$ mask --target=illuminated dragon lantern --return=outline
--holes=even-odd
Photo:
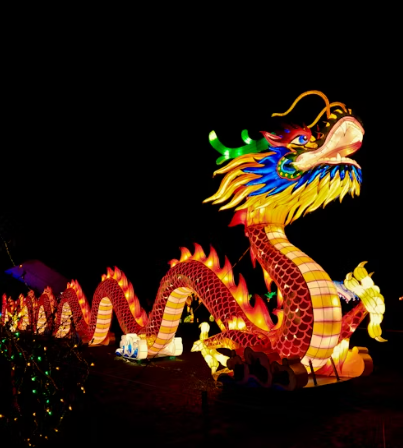
[[[223,147],[214,132],[210,132],[210,143],[221,154],[216,164],[228,163],[214,173],[224,175],[217,193],[203,201],[222,205],[220,210],[235,207],[235,214],[230,225],[243,224],[249,241],[252,260],[260,264],[268,291],[276,284],[277,304],[273,319],[264,300],[257,296],[253,304],[242,274],[237,284],[228,258],[221,267],[216,251],[211,247],[208,257],[197,243],[193,255],[187,248],[181,248],[181,257],[170,261],[170,269],[161,281],[153,307],[149,316],[141,307],[132,285],[118,268],[109,269],[94,293],[91,309],[77,281],[70,282],[58,306],[56,321],[59,325],[58,336],[69,334],[71,315],[75,327],[92,345],[107,344],[113,309],[124,333],[118,355],[129,348],[131,358],[141,359],[182,353],[180,338],[175,337],[187,298],[192,294],[201,299],[222,332],[209,336],[207,323],[202,323],[200,339],[194,343],[192,350],[201,352],[216,378],[219,372],[230,372],[230,358],[218,350],[229,349],[242,358],[244,352],[264,353],[272,363],[295,359],[307,369],[319,374],[357,376],[362,374],[364,368],[357,368],[358,348],[349,349],[350,337],[364,318],[370,314],[368,330],[371,337],[383,342],[380,326],[385,309],[383,296],[362,263],[341,282],[333,281],[321,266],[292,244],[285,235],[285,226],[302,216],[338,198],[342,200],[348,194],[353,196],[360,194],[361,168],[351,157],[362,145],[364,130],[361,123],[343,103],[331,103],[321,91],[308,91],[299,96],[286,113],[273,115],[286,116],[304,96],[314,94],[324,98],[325,106],[313,123],[307,126],[283,125],[281,131],[274,133],[264,132],[261,139],[253,140],[243,131],[244,146],[233,149]],[[343,315],[341,301],[355,303],[354,307]],[[35,307],[36,315],[45,315],[50,304],[45,307]],[[319,129],[318,121],[325,124]]]

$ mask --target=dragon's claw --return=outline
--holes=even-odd
[[[191,349],[192,352],[200,351],[206,362],[211,369],[212,376],[216,373],[219,366],[221,364],[225,367],[229,357],[224,355],[219,352],[214,348],[209,348],[204,341],[208,338],[208,332],[210,328],[209,323],[204,322],[199,325],[200,330],[201,328],[200,340],[195,341]]]
[[[368,325],[368,334],[379,342],[386,342],[386,340],[381,337],[382,331],[380,325],[383,319],[385,309],[384,296],[380,293],[380,289],[372,280],[371,276],[363,266],[364,266],[366,262],[362,262],[354,269],[354,273],[347,273],[344,283],[345,287],[357,295],[361,300],[365,308],[369,312],[370,318],[370,322]]]
[[[191,352],[194,352],[201,351],[206,348],[205,344],[200,340],[198,340],[194,342],[192,348],[191,347]]]

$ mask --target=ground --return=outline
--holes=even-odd
[[[153,445],[184,447],[231,447],[320,448],[324,447],[403,448],[403,402],[402,371],[398,366],[403,340],[403,333],[383,333],[388,342],[382,344],[370,339],[365,330],[358,331],[353,344],[368,347],[374,361],[374,369],[371,375],[333,384],[286,392],[273,389],[229,387],[215,382],[200,353],[189,351],[198,334],[197,325],[183,324],[176,335],[183,338],[184,354],[174,359],[161,358],[141,364],[126,361],[115,356],[118,340],[114,345],[86,348],[86,357],[94,364],[86,384],[86,393],[79,398],[74,408],[66,418],[60,432],[51,439],[48,446],[61,448],[74,446],[99,447]]]

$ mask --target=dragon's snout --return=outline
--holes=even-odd
[[[297,157],[293,164],[295,168],[302,171],[306,171],[320,164],[333,165],[353,165],[358,168],[360,168],[357,162],[347,157],[357,151],[361,147],[364,134],[364,130],[361,124],[355,117],[349,116],[345,116],[337,121],[323,139],[323,143],[316,150],[304,152]]]

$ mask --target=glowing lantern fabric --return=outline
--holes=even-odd
[[[249,238],[252,261],[260,264],[268,291],[275,284],[277,288],[275,322],[270,314],[264,301],[258,295],[252,306],[246,282],[242,275],[236,280],[228,258],[221,267],[216,251],[211,247],[207,257],[200,245],[195,244],[194,252],[182,247],[180,258],[171,260],[169,270],[161,281],[152,310],[149,315],[143,310],[131,284],[118,268],[107,270],[94,294],[91,309],[78,283],[74,280],[68,285],[56,312],[57,336],[62,337],[71,331],[70,321],[79,333],[92,345],[108,344],[112,311],[116,314],[124,334],[117,354],[134,359],[181,353],[181,342],[175,336],[188,296],[193,295],[200,298],[220,329],[220,333],[208,337],[208,324],[202,325],[200,338],[193,346],[193,351],[200,351],[215,375],[220,364],[225,368],[229,358],[219,352],[219,348],[229,348],[241,354],[246,347],[266,354],[273,360],[299,359],[306,368],[327,375],[346,372],[354,376],[362,373],[363,368],[353,369],[359,352],[349,350],[349,338],[366,315],[370,314],[369,335],[382,342],[380,325],[385,311],[384,298],[361,263],[342,283],[333,281],[323,268],[288,240],[285,230],[286,226],[307,213],[312,212],[336,199],[342,200],[346,195],[359,196],[362,179],[361,168],[352,157],[362,144],[364,131],[361,123],[342,102],[331,103],[321,91],[309,91],[300,95],[286,112],[272,115],[286,116],[302,98],[313,94],[322,97],[326,105],[309,126],[284,124],[282,129],[270,132],[263,131],[261,140],[251,140],[245,130],[242,134],[243,146],[231,149],[224,146],[213,131],[209,135],[210,144],[222,155],[216,160],[218,165],[229,162],[213,174],[224,176],[217,192],[204,201],[220,205],[220,210],[234,208],[235,212],[231,225],[245,225],[245,235]],[[25,317],[31,311],[32,324],[45,326],[51,317],[52,304],[48,293],[42,295],[37,304],[31,297],[24,308]],[[346,314],[342,315],[341,300],[355,300],[356,306]],[[9,306],[8,301],[3,298],[3,317]],[[323,126],[312,132],[320,120]]]

